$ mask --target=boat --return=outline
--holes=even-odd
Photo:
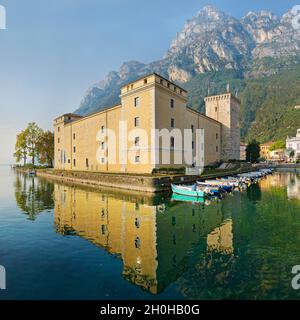
[[[189,186],[177,185],[172,184],[172,190],[174,194],[178,194],[181,195],[194,197],[199,198],[204,198],[207,196],[212,195],[209,188],[202,188],[197,186],[196,184],[194,185]]]
[[[206,180],[205,182],[197,181],[197,184],[202,187],[206,187],[215,188],[217,187],[222,189],[223,191],[227,192],[231,192],[233,190],[233,186],[229,185],[228,183],[216,180]]]

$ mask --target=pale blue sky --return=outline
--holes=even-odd
[[[1,140],[0,163],[11,163],[16,133],[31,121],[37,121],[44,129],[51,128],[53,118],[63,113],[76,110],[86,90],[94,83],[100,81],[110,70],[117,70],[124,61],[133,60],[148,62],[161,58],[168,48],[177,31],[181,30],[186,20],[192,17],[206,4],[213,4],[218,8],[237,17],[242,17],[247,11],[270,10],[279,16],[300,1],[256,0],[247,1],[235,0],[213,0],[209,1],[193,0],[154,0],[148,1],[131,0],[0,0],[0,4],[7,8],[7,30],[0,30],[0,130]]]

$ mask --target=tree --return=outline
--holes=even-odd
[[[17,162],[23,161],[24,167],[26,164],[28,154],[27,139],[26,133],[27,132],[23,131],[17,135],[17,140],[15,146],[15,151],[14,156]]]
[[[275,142],[271,145],[270,150],[271,151],[273,151],[281,149],[285,149],[286,145],[285,141],[281,140],[279,140]]]
[[[27,147],[29,151],[29,157],[30,155],[32,159],[32,163],[33,167],[35,164],[35,160],[38,155],[37,146],[37,144],[43,131],[38,126],[36,123],[32,122],[33,123],[29,123],[25,131],[26,135],[26,141]]]
[[[260,143],[258,142],[254,139],[249,143],[246,149],[246,160],[249,162],[254,163],[258,162],[258,161],[260,157]]]
[[[46,164],[51,167],[53,167],[54,151],[54,136],[53,132],[49,131],[45,131],[47,132],[42,132],[39,137],[39,139],[37,143],[37,152],[39,156],[39,162],[42,164]]]

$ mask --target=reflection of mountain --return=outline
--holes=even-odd
[[[172,203],[168,206],[153,204],[144,204],[132,202],[99,193],[57,184],[55,188],[55,223],[58,232],[65,235],[76,234],[105,249],[112,254],[118,255],[123,262],[123,277],[129,281],[154,294],[161,292],[172,282],[176,280],[196,258],[207,245],[207,234],[219,226],[225,242],[221,238],[221,246],[232,253],[232,241],[230,247],[230,242],[232,226],[227,220],[222,226],[223,217],[221,210],[221,203],[215,203],[204,209],[203,205],[188,206],[183,203]]]
[[[37,215],[43,211],[49,209],[53,209],[54,205],[53,197],[52,196],[54,188],[53,184],[48,182],[45,180],[32,177],[22,174],[17,174],[14,186],[15,186],[15,196],[16,202],[18,206],[22,211],[24,213],[28,215],[30,220],[35,220]]]

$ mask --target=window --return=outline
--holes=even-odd
[[[174,92],[178,91],[177,90],[177,89],[174,85]]]
[[[76,159],[74,159],[73,162],[74,167],[76,167]]]
[[[163,85],[163,79],[160,79],[160,84]]]
[[[218,140],[218,136],[219,137],[217,132],[216,135],[216,140]]]
[[[215,112],[218,112],[218,108],[216,106],[215,108]]]
[[[60,143],[60,138],[58,138],[58,143]]]
[[[90,159],[86,158],[86,167],[89,167],[89,160]]]
[[[174,137],[171,137],[170,140],[170,144],[171,148],[174,148],[175,144],[175,140]]]
[[[76,146],[73,147],[73,152],[76,153]]]
[[[171,119],[171,128],[174,128],[175,126],[175,121],[172,117]]]
[[[135,163],[140,163],[140,156],[135,156]]]
[[[68,164],[72,163],[71,162],[69,158],[68,160]]]
[[[140,118],[139,117],[135,117],[134,120],[134,126],[137,127],[140,125]]]
[[[105,163],[105,158],[101,158],[101,162],[104,163]]]
[[[192,141],[192,149],[194,149],[194,141]]]
[[[77,139],[76,138],[75,132],[73,135],[73,140]]]
[[[170,107],[173,108],[174,108],[174,99],[170,99]]]
[[[147,84],[147,79],[148,78],[144,79],[144,84]]]
[[[139,137],[135,137],[134,144],[137,148],[138,147],[140,143],[140,138]]]
[[[101,149],[104,150],[105,148],[105,143],[103,142],[101,142]]]
[[[220,151],[219,150],[218,146],[216,146],[216,152]]]
[[[104,133],[104,130],[105,128],[102,124],[101,129],[101,133]]]
[[[58,132],[60,132],[60,127],[58,127]]]
[[[170,83],[167,83],[167,87],[170,88]]]
[[[134,106],[137,107],[140,105],[140,101],[139,97],[135,97],[134,100]]]
[[[195,126],[191,125],[191,130],[193,134],[194,132],[194,127]]]

